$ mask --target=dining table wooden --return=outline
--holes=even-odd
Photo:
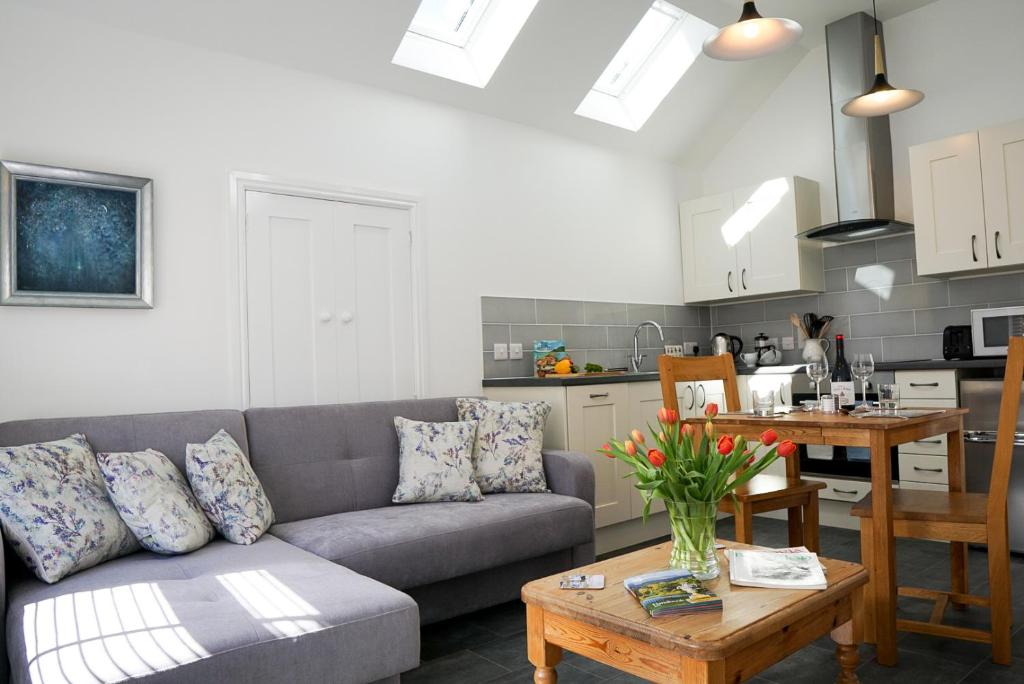
[[[892,505],[892,447],[943,434],[947,436],[949,491],[957,492],[965,490],[963,434],[963,418],[969,411],[963,408],[917,409],[906,407],[893,416],[859,417],[853,414],[795,410],[770,416],[756,416],[749,412],[722,412],[713,421],[718,434],[740,435],[755,441],[766,428],[775,429],[779,440],[789,439],[798,444],[864,447],[870,449],[871,488],[872,492],[871,544],[873,562],[869,566],[869,582],[863,603],[864,617],[864,641],[876,644],[878,663],[892,667],[898,663],[896,610],[897,600]],[[967,594],[967,549],[965,543],[950,543],[952,592]],[[786,474],[789,479],[801,477],[799,460],[796,456],[786,459]],[[686,418],[691,423],[704,423],[705,417]]]

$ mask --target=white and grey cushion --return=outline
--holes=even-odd
[[[394,503],[438,502],[447,501],[479,501],[483,498],[474,477],[472,454],[477,423],[471,421],[453,422],[421,422],[395,416],[394,423],[399,439],[399,482],[392,499]]]
[[[502,402],[471,398],[458,398],[456,404],[460,420],[472,420],[478,423],[473,455],[476,480],[483,493],[502,492],[533,493],[548,491],[543,466],[542,450],[544,426],[552,407],[546,402]]]
[[[161,554],[178,554],[190,552],[202,547],[213,539],[215,532],[181,472],[163,453],[152,449],[138,452],[99,453],[96,459],[102,471],[107,491],[117,511],[145,549]]]
[[[119,516],[107,494],[101,473],[90,445],[81,433],[56,441],[0,448],[0,525],[13,550],[42,581],[53,583],[68,575],[139,549],[135,537]]]
[[[201,507],[216,529],[229,541],[239,544],[252,544],[269,528],[273,521],[273,512],[270,502],[244,453],[232,437],[225,430],[220,430],[204,444],[188,444],[186,448],[186,472],[193,491]]]

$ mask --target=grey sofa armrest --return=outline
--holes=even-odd
[[[595,478],[593,465],[585,455],[576,452],[557,450],[542,450],[543,464],[548,487],[555,493],[574,497],[584,500],[593,507],[595,502]]]
[[[6,645],[6,621],[7,613],[6,598],[7,588],[5,546],[3,540],[2,533],[0,533],[0,682],[9,682],[9,669]]]

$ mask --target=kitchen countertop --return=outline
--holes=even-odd
[[[489,378],[481,380],[483,387],[550,387],[654,381],[660,379],[657,371],[651,371],[614,376],[580,377],[561,378],[556,376],[544,378],[528,377]],[[877,362],[875,366],[876,371],[923,370],[992,369],[1005,368],[1006,357],[995,357],[966,360],[917,360],[894,362]],[[776,374],[786,374],[803,373],[805,364],[791,365],[763,366],[755,368],[737,367],[737,375]]]

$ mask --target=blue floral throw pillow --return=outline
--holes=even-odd
[[[394,422],[400,443],[399,466],[399,482],[392,499],[393,503],[411,503],[453,501],[474,502],[484,499],[474,478],[472,455],[476,426],[475,422],[452,422],[430,423],[395,417]]]
[[[76,434],[62,440],[12,447],[0,447],[0,525],[13,550],[40,580],[51,584],[68,575],[138,550],[138,544],[131,531],[120,518],[109,498],[93,451],[83,434]]]
[[[109,495],[121,517],[145,549],[162,554],[182,554],[201,548],[213,539],[215,532],[195,498],[185,478],[174,464],[161,452],[150,449],[140,452],[100,453],[97,457]]]
[[[542,452],[544,427],[552,406],[546,402],[502,402],[460,397],[455,401],[460,419],[478,421],[474,450],[475,478],[483,493],[513,492],[517,493],[548,492],[543,466]]]
[[[233,438],[222,429],[204,444],[188,444],[186,448],[186,471],[189,481],[202,509],[217,530],[228,540],[237,544],[252,544],[272,525],[273,513],[271,505],[247,458]]]

